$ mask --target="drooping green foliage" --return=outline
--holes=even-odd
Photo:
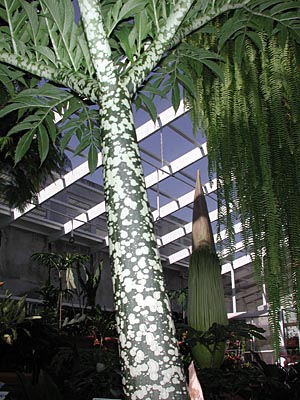
[[[199,28],[210,35],[214,32],[206,24],[218,16],[233,10],[227,25],[222,32],[221,44],[238,35],[239,58],[245,36],[257,43],[257,31],[265,30],[271,33],[277,31],[283,39],[288,32],[299,38],[299,19],[296,11],[300,2],[234,0],[198,1],[185,6],[185,14],[172,38],[160,44],[165,38],[159,34],[166,28],[166,24],[174,25],[175,14],[182,4],[167,0],[104,0],[99,3],[105,31],[105,39],[110,47],[110,54],[114,70],[120,84],[127,87],[137,108],[143,106],[154,121],[157,116],[154,96],[163,97],[170,93],[173,106],[177,110],[183,88],[194,98],[196,93],[190,69],[191,62],[205,66],[222,78],[223,72],[218,63],[220,58],[215,49],[192,45],[186,38]],[[47,152],[47,144],[55,135],[63,133],[62,150],[66,147],[72,136],[76,135],[79,142],[76,153],[88,148],[89,167],[92,172],[97,168],[97,152],[100,148],[99,138],[100,130],[97,110],[86,107],[92,103],[100,105],[102,95],[84,31],[82,20],[77,18],[72,0],[63,0],[59,2],[52,0],[27,1],[19,0],[0,0],[0,62],[9,64],[11,69],[17,67],[17,73],[24,76],[21,69],[46,80],[53,97],[44,97],[49,103],[49,108],[43,106],[37,113],[36,104],[31,101],[39,94],[37,90],[28,93],[22,105],[16,99],[10,98],[15,110],[22,109],[26,106],[28,110],[43,119],[54,111],[59,113],[62,108],[65,112],[64,120],[57,131],[52,127],[48,132],[49,140],[34,121],[26,119],[25,146],[17,146],[16,161],[21,159],[32,142],[34,133],[43,138],[41,155],[45,156]],[[67,95],[53,83],[68,89]],[[3,85],[11,84],[1,75]],[[8,115],[9,107],[1,115]],[[24,118],[19,118],[18,123],[24,122]]]
[[[176,109],[182,85],[194,97],[195,92],[187,66],[182,60],[187,53],[199,60],[217,74],[221,72],[214,61],[218,60],[211,48],[209,55],[193,53],[195,46],[184,51],[187,37],[220,15],[232,11],[234,16],[223,34],[224,43],[233,35],[247,31],[252,17],[255,21],[254,31],[264,31],[263,23],[270,20],[270,25],[281,32],[288,30],[296,34],[296,26],[299,21],[299,2],[248,0],[175,0],[78,0],[82,18],[76,19],[71,0],[0,0],[0,62],[37,76],[47,82],[49,90],[56,99],[65,98],[57,103],[48,97],[51,107],[36,107],[36,102],[45,100],[44,86],[27,94],[26,104],[14,99],[9,106],[21,115],[24,107],[44,119],[51,112],[68,109],[70,119],[77,117],[88,121],[81,125],[88,137],[86,141],[84,135],[78,138],[81,148],[90,147],[88,157],[91,172],[97,167],[97,154],[100,137],[99,122],[97,118],[93,130],[94,109],[83,107],[82,102],[97,105],[101,122],[101,131],[105,195],[107,209],[110,245],[110,255],[113,262],[113,277],[118,318],[117,322],[120,338],[123,378],[127,398],[147,398],[150,391],[153,399],[166,398],[187,399],[186,389],[180,366],[176,356],[177,350],[166,293],[163,289],[163,276],[153,231],[151,212],[147,204],[147,198],[131,110],[132,100],[141,101],[155,120],[156,113],[153,95],[165,95],[168,88],[172,91],[172,103]],[[41,135],[35,120],[27,120],[24,142],[32,144],[35,134]],[[143,337],[146,325],[150,331],[153,326],[152,321],[157,322],[156,333],[146,340],[131,340],[132,348],[128,346],[128,338]],[[76,124],[72,120],[70,130],[64,138],[64,148],[73,134],[77,133]],[[146,280],[138,278],[145,273],[144,264],[152,266]],[[19,140],[16,153],[18,159],[25,155]],[[149,302],[140,299],[146,291],[155,307],[149,307]],[[123,207],[125,197],[131,205],[137,203],[140,207]],[[59,131],[51,129],[49,133],[49,142]],[[11,108],[4,108],[0,113],[0,117],[7,115]],[[45,155],[47,148],[47,139],[43,143],[41,154]],[[180,55],[175,54],[181,43],[183,48]],[[125,229],[123,210],[127,213]],[[145,311],[145,316],[142,324],[139,319]],[[149,96],[140,96],[144,90]],[[128,236],[134,236],[135,240],[128,240]],[[24,123],[22,117],[18,124]],[[143,368],[148,365],[147,373]],[[126,293],[124,300],[121,293]]]
[[[197,86],[197,96],[193,98],[189,97],[189,102],[193,107],[192,114],[195,126],[203,126],[207,135],[210,173],[217,172],[220,225],[224,223],[227,227],[232,250],[234,247],[234,222],[238,216],[242,221],[244,239],[249,251],[254,253],[256,271],[260,284],[265,283],[268,301],[271,307],[270,322],[277,351],[279,347],[279,309],[287,300],[287,293],[293,293],[294,305],[299,312],[300,302],[300,272],[299,268],[300,256],[300,192],[299,188],[300,168],[300,100],[299,96],[300,84],[300,45],[286,32],[271,37],[263,32],[228,41],[220,51],[224,64],[224,78],[223,82],[204,66],[195,78]],[[193,38],[200,44],[217,50],[219,42],[213,37],[204,34]],[[224,31],[223,21],[217,21],[211,29]],[[241,47],[240,38],[244,42]]]
[[[24,75],[22,72],[13,70],[9,67],[2,65],[0,67],[0,89],[1,93],[0,102],[0,113],[6,107],[10,109],[10,113],[0,119],[1,128],[0,129],[0,194],[2,201],[7,202],[10,207],[16,207],[22,210],[25,204],[34,201],[37,194],[48,181],[49,183],[49,178],[55,174],[63,173],[67,164],[67,158],[61,151],[58,145],[60,139],[55,134],[50,141],[47,133],[52,129],[56,130],[52,111],[44,118],[39,108],[43,106],[41,102],[36,101],[36,113],[31,112],[25,105],[26,91],[34,90],[38,83],[38,79]],[[18,98],[19,111],[9,104],[10,100]],[[26,131],[29,121],[37,125],[36,130]],[[23,125],[16,123],[22,119]]]

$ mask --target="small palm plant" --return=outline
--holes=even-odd
[[[18,334],[18,330],[20,326],[24,321],[26,316],[25,306],[26,300],[25,296],[18,300],[12,299],[12,293],[6,292],[4,298],[0,302],[0,341],[3,341],[10,345],[11,345],[17,340]]]
[[[83,314],[88,306],[90,307],[93,314],[95,306],[96,295],[99,285],[101,277],[102,263],[95,265],[93,265],[91,257],[87,255],[77,254],[36,253],[33,253],[32,258],[43,266],[48,267],[48,281],[42,292],[48,300],[52,300],[52,306],[53,304],[53,300],[57,302],[56,309],[56,313],[58,317],[58,324],[60,329],[62,326],[62,303],[64,297],[73,297],[73,294],[77,295],[80,305],[82,296],[86,303],[82,308],[81,313]],[[51,284],[51,271],[56,271],[58,278],[58,288]],[[72,273],[75,269],[76,274]]]

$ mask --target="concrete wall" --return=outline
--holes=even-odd
[[[30,257],[36,252],[51,252],[60,254],[73,253],[85,254],[90,255],[89,248],[76,244],[71,244],[66,240],[59,240],[53,243],[48,244],[46,236],[10,226],[2,230],[0,249],[0,281],[6,281],[5,285],[0,288],[0,295],[5,293],[5,289],[17,296],[21,296],[26,294],[28,298],[40,298],[38,292],[47,280],[48,274],[48,269],[40,265]],[[94,262],[98,262],[103,261],[103,266],[101,278],[97,294],[97,303],[104,309],[109,310],[113,310],[113,294],[110,264],[107,252],[98,252],[93,253]],[[165,269],[166,285],[168,289],[181,289],[187,286],[187,282],[180,271],[175,270]],[[57,281],[57,277],[53,272],[52,279]]]
[[[47,280],[49,270],[32,259],[32,254],[36,252],[51,252],[61,254],[72,253],[89,254],[89,249],[75,244],[73,245],[66,241],[58,241],[49,245],[45,236],[10,226],[2,230],[0,250],[0,281],[5,281],[5,285],[0,288],[0,294],[2,294],[7,290],[17,296],[26,295],[31,298],[38,298],[39,294],[37,293]],[[112,308],[112,288],[109,261],[106,254],[98,253],[94,255],[94,261],[104,259],[104,266],[102,274],[102,279],[99,288],[97,297],[100,304],[108,308]],[[56,279],[54,271],[52,277],[55,282]]]

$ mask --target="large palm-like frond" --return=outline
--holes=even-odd
[[[65,169],[67,161],[66,157],[60,150],[58,146],[58,137],[55,135],[51,141],[48,137],[48,132],[55,129],[53,118],[51,114],[44,121],[38,113],[35,114],[30,107],[27,107],[25,103],[20,102],[20,108],[16,108],[12,107],[12,111],[1,118],[0,145],[0,187],[1,199],[8,203],[9,207],[16,207],[22,210],[26,203],[34,201],[37,194],[53,174],[61,174]],[[31,90],[30,87],[35,86],[38,82],[36,78],[26,76],[18,71],[7,68],[1,67],[2,77],[4,76],[5,85],[0,82],[1,92],[2,96],[0,102],[0,112],[7,107],[11,107],[14,103],[9,103],[14,96],[23,89]],[[38,124],[37,128],[31,132],[26,125],[26,121],[30,124]],[[23,125],[17,123],[22,117]],[[27,140],[29,131],[31,141]],[[9,132],[14,133],[8,136]]]

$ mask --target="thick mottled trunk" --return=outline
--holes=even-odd
[[[180,364],[174,326],[167,294],[165,288],[162,268],[155,238],[151,213],[149,208],[142,167],[134,128],[129,95],[119,87],[102,97],[102,144],[105,196],[108,214],[109,244],[113,278],[114,295],[120,346],[121,362],[125,395],[129,399],[187,399],[186,383]]]

